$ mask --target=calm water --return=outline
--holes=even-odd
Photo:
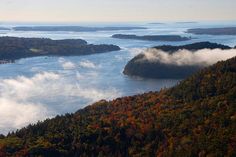
[[[23,59],[17,61],[13,64],[0,65],[0,134],[19,128],[26,125],[46,118],[50,118],[58,114],[63,114],[69,112],[73,112],[101,99],[111,100],[117,97],[136,94],[151,91],[156,91],[166,87],[170,87],[176,84],[180,80],[156,80],[136,78],[130,78],[122,74],[125,65],[132,57],[139,53],[145,48],[165,44],[179,45],[201,41],[208,41],[220,43],[232,46],[236,46],[236,40],[235,36],[212,36],[202,35],[202,36],[186,34],[185,32],[188,28],[205,27],[236,26],[236,22],[230,22],[224,23],[220,22],[218,23],[205,23],[183,24],[170,23],[162,25],[156,25],[135,23],[131,24],[119,24],[119,26],[143,26],[149,28],[146,30],[89,32],[28,32],[0,31],[0,36],[33,37],[41,37],[55,39],[74,39],[81,38],[93,44],[114,44],[120,46],[123,50],[114,52],[86,56],[64,57],[39,57]],[[113,39],[109,37],[117,33],[142,35],[153,34],[178,34],[184,36],[191,36],[195,39],[185,42],[156,42]],[[1,26],[14,26],[17,24],[0,25]],[[78,25],[95,26],[92,24],[80,24]],[[118,24],[105,24],[108,26],[115,26]],[[95,24],[99,26],[104,26],[104,24]]]

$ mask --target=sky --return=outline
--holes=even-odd
[[[31,22],[111,22],[156,21],[184,21],[189,20],[193,21],[216,20],[214,21],[223,20],[236,20],[236,0],[0,0],[0,21],[8,21]]]

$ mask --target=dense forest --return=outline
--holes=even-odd
[[[125,39],[141,40],[152,41],[166,41],[173,42],[182,41],[186,41],[191,40],[191,37],[184,37],[177,35],[149,35],[141,36],[133,35],[119,34],[116,34],[112,35],[112,38]]]
[[[8,37],[0,37],[0,62],[1,60],[8,61],[13,61],[17,59],[29,57],[42,56],[48,56],[57,55],[61,56],[80,55],[84,55],[114,51],[120,50],[121,49],[117,46],[113,45],[97,45],[87,44],[86,40],[78,39],[53,40],[45,38],[28,38]]]
[[[147,58],[145,53],[142,53],[136,56],[128,62],[124,69],[124,73],[125,75],[142,77],[145,78],[150,78],[171,79],[180,79],[185,78],[205,67],[205,65],[204,64],[194,65],[179,65],[173,64],[163,63],[159,60],[152,61]],[[215,43],[205,42],[198,42],[200,43],[187,44],[189,45],[175,46],[167,45],[152,47],[151,51],[145,52],[148,53],[152,53],[152,56],[157,56],[159,55],[157,51],[154,50],[161,50],[170,54],[172,54],[178,51],[179,50],[183,50],[183,49],[192,51],[193,52],[198,50],[209,49],[220,49],[224,50],[231,49],[231,47]]]
[[[159,92],[151,92],[139,95],[120,98],[110,101],[102,100],[92,105],[80,110],[73,114],[68,114],[44,121],[33,124],[4,136],[0,135],[0,156],[37,156],[53,157],[68,156],[79,156],[83,157],[90,156],[112,156],[123,157],[127,156],[146,157],[219,157],[225,156],[232,157],[236,156],[236,69],[236,57],[232,59],[220,62],[208,68],[203,69],[180,83],[174,87],[169,89],[163,89]]]

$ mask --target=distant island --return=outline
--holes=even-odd
[[[187,33],[190,33],[198,35],[236,35],[236,27],[225,27],[223,28],[201,28],[189,29],[188,28]]]
[[[0,27],[0,30],[11,30],[8,28],[4,27]]]
[[[14,60],[22,58],[41,56],[64,56],[81,55],[85,55],[115,51],[119,50],[121,49],[117,46],[113,45],[104,45],[106,44],[98,45],[88,44],[85,40],[79,39],[52,40],[45,38],[28,38],[8,37],[0,37],[0,63],[14,62]]]
[[[195,51],[203,49],[216,49],[216,48],[224,50],[227,49],[231,49],[231,47],[224,45],[215,43],[207,42],[199,42],[191,44],[176,46],[168,45],[156,46],[152,48],[156,49],[161,50],[163,51],[172,53],[179,50],[184,49],[192,51]]]
[[[13,30],[18,31],[64,31],[81,32],[88,32],[105,31],[110,31],[127,30],[144,29],[148,29],[144,27],[92,27],[74,26],[22,26],[20,27],[13,27]]]
[[[130,39],[139,40],[154,41],[166,41],[173,42],[182,41],[186,41],[191,40],[191,37],[182,37],[178,35],[148,35],[142,36],[132,35],[120,34],[116,34],[112,36],[112,38],[123,39]]]
[[[205,67],[203,66],[205,65],[182,65],[180,66],[175,64],[171,64],[163,63],[158,60],[152,61],[146,58],[146,54],[145,53],[141,53],[128,62],[128,63],[125,67],[123,72],[125,75],[132,76],[136,76],[145,78],[166,79],[180,79],[185,78],[189,76],[195,72]],[[150,55],[158,58],[158,55],[156,50],[161,50],[170,54],[183,49],[191,51],[195,51],[203,49],[221,49],[225,50],[227,49],[231,49],[231,47],[214,43],[206,42],[199,42],[201,43],[196,43],[187,45],[179,46],[173,46],[167,45],[154,47],[151,49],[155,51],[148,52]]]

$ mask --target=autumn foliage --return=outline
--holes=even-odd
[[[146,157],[195,157],[219,157],[224,156],[231,157],[236,156],[236,57],[227,61],[218,63],[197,73],[170,89],[133,96],[120,98],[112,101],[108,101],[102,100],[75,113],[56,117],[22,129],[4,136],[0,137],[0,156],[79,156],[83,157],[88,156],[112,156],[123,157],[127,156]]]

